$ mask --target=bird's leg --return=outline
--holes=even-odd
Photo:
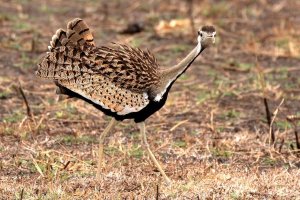
[[[102,133],[99,138],[99,142],[98,157],[98,165],[96,177],[98,179],[100,178],[101,170],[103,155],[103,146],[104,140],[107,135],[114,126],[115,126],[116,122],[115,118],[112,118],[110,122],[103,132]]]
[[[169,183],[170,185],[171,181],[165,173],[161,166],[158,162],[151,150],[149,145],[147,141],[145,126],[145,122],[142,122],[138,124],[140,129],[141,135],[142,133],[142,138],[145,146],[151,159],[154,163],[162,175],[168,185]]]

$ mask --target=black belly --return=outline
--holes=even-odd
[[[133,119],[137,123],[145,121],[145,120],[157,111],[161,109],[165,103],[167,98],[170,87],[167,90],[160,101],[158,102],[151,100],[147,106],[141,110],[137,112],[130,113],[125,115],[118,115],[117,113],[113,112],[108,109],[106,109],[90,100],[72,91],[67,88],[57,84],[61,89],[62,93],[71,97],[75,97],[85,101],[93,105],[93,106],[107,115],[115,118],[116,120],[121,121],[125,119]]]

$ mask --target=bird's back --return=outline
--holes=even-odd
[[[149,98],[148,94],[152,87],[159,84],[158,66],[154,57],[148,52],[143,51],[123,45],[115,45],[112,47],[96,47],[93,40],[93,37],[87,25],[80,19],[75,19],[68,23],[67,32],[60,28],[53,37],[50,43],[49,50],[38,65],[37,76],[54,80],[62,93],[70,94],[65,90],[71,91],[106,110],[113,115],[127,115],[141,110],[149,104]]]

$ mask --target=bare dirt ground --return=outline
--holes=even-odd
[[[1,0],[0,13],[0,193],[0,199],[187,199],[300,199],[300,157],[294,133],[300,123],[296,120],[292,123],[285,118],[290,115],[300,116],[300,1],[257,0],[229,1],[206,0],[200,1],[157,1],[106,1],[18,0]],[[82,18],[92,27],[97,45],[106,45],[111,42],[124,43],[152,51],[162,66],[171,66],[179,61],[196,45],[196,32],[190,24],[192,18],[196,29],[205,24],[213,24],[218,32],[216,45],[203,53],[173,87],[165,107],[147,120],[148,139],[152,149],[173,182],[171,186],[166,186],[141,144],[141,137],[135,124],[130,121],[121,122],[106,140],[105,163],[102,180],[95,179],[98,138],[110,119],[90,105],[74,98],[58,100],[53,82],[39,79],[34,74],[38,60],[47,50],[48,43],[54,32],[76,16]],[[270,135],[263,98],[267,99],[272,114],[280,103],[284,99],[274,119],[273,128],[275,135],[274,145],[270,145]],[[130,22],[140,23],[145,29],[137,34],[120,34]],[[21,94],[20,87],[26,97],[31,113],[27,111],[26,104]]]

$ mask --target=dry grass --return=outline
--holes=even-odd
[[[96,165],[97,139],[109,119],[91,106],[78,100],[56,98],[54,84],[34,77],[35,66],[40,54],[44,53],[52,33],[58,28],[65,25],[68,20],[75,17],[82,17],[93,27],[97,44],[105,44],[111,41],[127,43],[154,51],[163,67],[175,63],[193,48],[194,36],[190,32],[191,27],[182,29],[191,16],[188,12],[192,8],[184,1],[169,2],[152,1],[148,4],[137,1],[113,1],[108,3],[93,1],[75,1],[71,3],[62,1],[24,1],[2,2],[0,10],[0,42],[0,194],[1,199],[143,199],[266,199],[299,199],[300,193],[300,160],[294,133],[299,129],[299,122],[285,120],[290,115],[300,116],[300,78],[299,1],[280,1],[273,3],[266,1],[194,1],[193,12],[195,27],[212,22],[218,29],[217,45],[204,53],[175,85],[164,108],[146,121],[150,145],[173,182],[171,186],[166,186],[141,145],[141,137],[134,123],[127,121],[121,122],[106,140],[105,157],[105,165],[102,180],[95,180]],[[269,127],[267,122],[263,98],[267,99],[272,114],[284,97],[284,102],[279,108],[273,123],[275,138],[274,145],[269,145]],[[119,34],[129,21],[133,21],[137,18],[145,24],[145,31],[131,36]],[[172,19],[182,23],[172,31],[168,30],[161,35],[155,32],[161,20],[170,21]],[[29,113],[19,89],[19,81],[30,108]]]

